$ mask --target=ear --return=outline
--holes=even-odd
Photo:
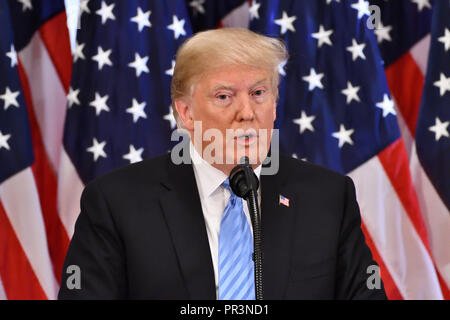
[[[174,101],[175,107],[179,117],[185,129],[189,131],[193,131],[194,127],[194,121],[191,114],[191,104],[185,98],[181,98]]]

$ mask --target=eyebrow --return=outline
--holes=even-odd
[[[260,80],[253,84],[250,88],[251,89],[265,82],[269,81],[269,80],[265,78],[265,79]]]
[[[223,85],[217,85],[219,86],[215,86],[212,90],[213,91],[224,90],[228,90],[235,91],[235,87],[231,86]]]
[[[229,90],[234,91],[237,89],[233,86],[222,85],[218,85],[213,88],[213,91],[222,90]],[[264,82],[268,81],[269,80],[265,78],[265,79],[260,80],[256,82],[252,85],[251,85],[249,89],[251,90],[253,88],[259,85]]]

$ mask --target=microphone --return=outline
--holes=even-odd
[[[231,170],[229,178],[230,186],[234,193],[238,196],[247,200],[248,200],[251,190],[257,191],[259,185],[259,181],[257,177],[249,163],[249,158],[245,156],[240,159],[241,164],[238,165]]]
[[[261,233],[261,225],[259,211],[259,207],[257,199],[257,192],[259,185],[259,181],[250,164],[249,163],[249,157],[242,157],[240,160],[240,164],[233,168],[230,173],[229,180],[230,186],[233,192],[238,196],[246,200],[250,215],[253,229],[253,233],[254,251],[253,255],[255,284],[255,294],[256,300],[263,300],[262,260]]]

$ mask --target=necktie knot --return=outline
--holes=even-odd
[[[229,178],[228,178],[220,185],[224,188],[227,189],[230,193],[232,198],[238,197],[236,195],[231,188],[229,181]]]
[[[227,189],[230,193],[230,197],[229,202],[230,200],[230,205],[235,206],[236,202],[236,196],[233,192],[229,184],[229,178],[228,178],[220,185],[224,188]]]
[[[227,189],[231,192],[232,192],[229,182],[229,178],[228,178],[220,185],[223,187],[226,189]]]
[[[229,178],[227,178],[221,185],[230,192],[230,197],[229,202],[230,200],[230,205],[235,206],[238,199],[237,195],[233,192],[230,186],[229,182]]]

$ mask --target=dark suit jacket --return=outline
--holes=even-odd
[[[174,165],[170,160],[170,155],[164,155],[117,170],[90,183],[86,186],[81,199],[81,210],[65,261],[59,299],[216,299],[214,272],[202,209],[192,165]],[[317,166],[291,158],[280,156],[280,168],[278,174],[271,176],[261,176],[261,216],[262,222],[264,299],[386,299],[384,288],[369,290],[365,284],[369,276],[366,272],[368,266],[374,264],[360,227],[361,221],[353,183],[351,179]],[[65,273],[69,265],[78,265],[81,271],[81,289],[67,289],[66,282],[71,273]],[[290,199],[289,207],[279,204],[279,194]]]

